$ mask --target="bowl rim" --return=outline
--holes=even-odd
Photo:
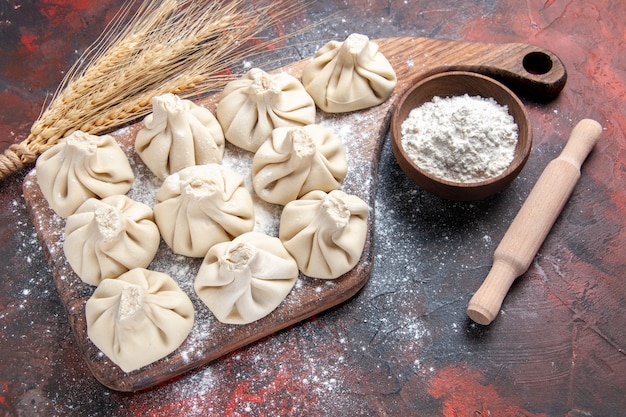
[[[398,151],[405,162],[421,175],[436,183],[455,188],[472,189],[489,186],[503,180],[523,168],[529,156],[532,146],[532,128],[526,108],[517,95],[505,85],[493,78],[476,72],[460,70],[451,70],[442,69],[436,73],[420,78],[408,88],[404,92],[398,100],[391,117],[391,139],[394,149]],[[468,182],[451,181],[434,175],[417,165],[407,154],[402,143],[401,125],[405,120],[399,120],[403,104],[412,93],[426,83],[445,77],[453,77],[455,76],[472,77],[494,85],[508,95],[519,109],[522,116],[520,120],[514,120],[518,127],[518,147],[520,142],[519,135],[522,130],[521,123],[525,124],[527,139],[519,153],[520,157],[515,157],[504,171],[497,176],[480,181]],[[514,117],[509,106],[507,103],[509,114]],[[502,105],[496,98],[492,98]],[[449,95],[444,97],[453,97]]]

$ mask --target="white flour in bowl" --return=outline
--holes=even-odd
[[[478,96],[466,96],[436,97],[411,111],[401,126],[402,146],[414,163],[427,172],[439,178],[455,182],[480,182],[497,176],[506,170],[513,158],[518,136],[518,126],[508,112],[508,108],[499,104],[492,98],[485,98]]]

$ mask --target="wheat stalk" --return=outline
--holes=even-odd
[[[151,97],[169,92],[187,97],[217,90],[230,80],[226,73],[230,67],[280,41],[286,36],[282,35],[276,39],[250,42],[280,19],[298,11],[302,6],[294,1],[286,5],[279,2],[256,8],[244,0],[221,0],[209,2],[196,0],[130,0],[103,33],[85,52],[64,78],[49,104],[32,126],[29,136],[22,143],[11,145],[0,157],[0,180],[34,162],[39,155],[64,137],[79,129],[92,134],[99,134],[124,125],[148,113],[151,109]]]

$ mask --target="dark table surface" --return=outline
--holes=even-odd
[[[341,40],[354,31],[374,37],[413,36],[485,42],[525,42],[547,48],[563,59],[569,78],[559,98],[542,104],[523,98],[533,124],[534,144],[528,164],[508,189],[496,196],[473,204],[442,201],[419,189],[400,172],[386,139],[380,161],[376,201],[375,263],[368,284],[348,302],[235,352],[175,380],[140,393],[120,393],[106,388],[94,379],[77,348],[22,195],[22,171],[0,183],[0,415],[31,416],[313,415],[520,416],[626,416],[626,140],[623,132],[626,128],[626,9],[621,1],[535,0],[385,1],[318,1],[283,25],[288,32],[320,20],[324,22],[296,37],[279,53],[286,57],[308,57],[329,39]],[[0,3],[0,151],[22,140],[68,68],[103,29],[123,1],[8,1]],[[494,249],[546,164],[558,155],[577,120],[593,117],[605,127],[602,137],[584,165],[581,180],[527,272],[514,283],[496,320],[489,326],[476,325],[465,316],[467,303],[489,270]]]

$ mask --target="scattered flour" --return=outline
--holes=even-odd
[[[518,128],[512,117],[508,112],[508,108],[499,104],[492,98],[483,98],[479,96],[465,95],[445,98],[437,97],[412,110],[401,126],[402,145],[410,158],[420,167],[429,173],[439,178],[455,182],[480,182],[497,176],[506,170],[513,158],[518,136]]]

